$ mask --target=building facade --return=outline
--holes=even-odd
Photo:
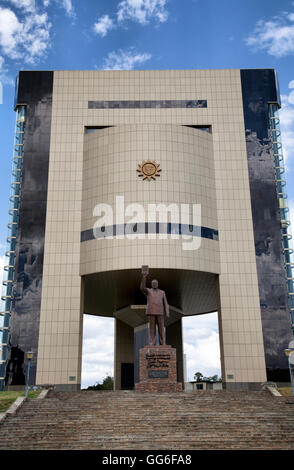
[[[185,315],[196,315],[218,311],[223,387],[231,389],[254,389],[267,380],[289,381],[287,361],[283,351],[292,337],[293,317],[293,285],[289,225],[278,117],[280,99],[275,71],[271,69],[235,70],[114,71],[23,71],[19,73],[15,103],[17,117],[10,216],[6,293],[3,297],[2,376],[8,385],[23,385],[26,364],[25,353],[32,349],[31,384],[53,384],[61,390],[79,390],[81,379],[83,313],[115,317],[115,389],[132,388],[138,379],[138,350],[148,341],[148,331],[144,309],[145,300],[139,289],[141,265],[149,265],[151,278],[158,278],[160,288],[165,290],[172,313],[166,325],[166,342],[177,348],[178,379],[183,381],[182,320]]]
[[[222,390],[222,383],[220,382],[215,382],[208,380],[202,379],[204,380],[197,381],[193,381],[185,383],[185,391],[190,392],[204,391],[211,390]]]

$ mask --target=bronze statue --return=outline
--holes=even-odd
[[[167,318],[169,315],[169,306],[167,302],[166,296],[164,291],[159,289],[157,280],[152,280],[151,284],[151,288],[146,288],[146,280],[148,273],[148,266],[142,266],[142,278],[140,288],[143,293],[147,296],[147,304],[146,315],[148,316],[149,324],[149,345],[156,345],[156,323],[158,328],[159,340],[159,345],[165,345],[164,328],[164,310]]]

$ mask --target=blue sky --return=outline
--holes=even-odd
[[[294,2],[290,0],[249,0],[243,1],[227,0],[103,0],[0,0],[0,79],[3,90],[3,98],[0,107],[1,146],[0,151],[0,255],[4,253],[5,245],[10,175],[15,115],[13,110],[14,82],[19,69],[133,69],[261,68],[274,67],[278,73],[283,104],[280,114],[284,151],[286,159],[289,204],[294,210],[294,47]],[[206,344],[216,344],[217,325],[215,316],[202,320],[203,336],[208,338]],[[208,364],[202,372],[210,374],[219,372],[219,359],[215,359],[214,363]],[[95,339],[92,338],[93,363],[97,363]],[[101,359],[101,370],[109,371],[112,366]],[[186,326],[187,339],[195,325]],[[191,358],[196,349],[190,349]],[[205,350],[204,345],[198,355]],[[85,344],[90,336],[90,329]]]

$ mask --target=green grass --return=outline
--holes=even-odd
[[[292,388],[290,387],[281,387],[277,389],[279,390],[277,391],[279,391],[281,395],[286,396],[292,396]]]
[[[5,412],[16,399],[16,398],[20,397],[25,396],[25,391],[19,391],[21,392],[15,391],[3,391],[5,392],[0,392],[0,413],[1,413]],[[29,393],[28,397],[33,399],[36,398],[40,394],[41,390],[35,390],[37,391],[31,390],[33,391],[29,391]]]

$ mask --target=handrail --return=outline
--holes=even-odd
[[[278,171],[283,174],[284,172],[285,174],[285,168],[281,166],[276,166],[274,167],[276,170],[280,170]]]
[[[287,236],[287,240],[291,240],[292,239],[292,235],[287,233],[286,234],[282,234],[282,236],[286,238]]]
[[[2,283],[6,291],[1,297],[2,301],[4,302],[4,306],[0,312],[0,316],[4,317],[2,326],[0,327],[0,331],[2,335],[0,339],[1,348],[0,369],[0,391],[3,391],[9,351],[9,342],[10,318],[12,314],[14,295],[13,290],[15,271],[15,260],[18,229],[18,218],[22,177],[22,168],[25,130],[26,106],[22,105],[17,107],[16,112],[16,119],[14,139],[14,151],[12,159],[12,176],[10,185],[11,193],[9,197],[10,205],[8,212],[10,219],[7,225],[9,233],[6,240],[10,247],[5,251],[5,256],[9,259],[8,263],[4,265],[5,277]]]
[[[5,265],[4,268],[5,271],[13,269],[15,269],[15,265]]]
[[[285,171],[282,147],[282,143],[280,139],[281,133],[279,125],[280,120],[277,114],[278,112],[278,106],[273,103],[269,103],[269,120],[271,132],[271,138],[275,175],[275,179],[277,191],[277,197],[279,200],[280,222],[281,226],[281,241],[284,258],[284,265],[286,276],[286,281],[288,293],[288,299],[292,332],[294,336],[294,308],[293,304],[294,288],[294,277],[291,269],[294,267],[294,262],[290,261],[290,255],[294,253],[294,249],[287,243],[292,239],[292,235],[286,231],[292,222],[286,218],[289,211],[289,207],[287,207],[286,202],[288,195],[283,189],[286,185],[286,180],[281,178],[281,176]]]

